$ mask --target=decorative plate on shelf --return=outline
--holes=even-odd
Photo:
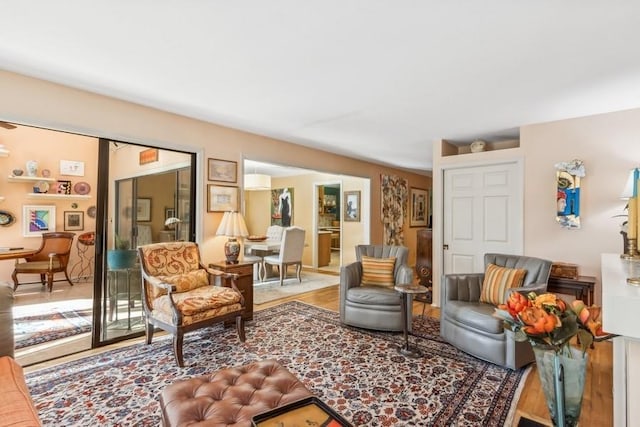
[[[14,215],[7,211],[1,210],[0,211],[0,226],[8,226],[15,222],[15,218]]]
[[[90,185],[88,183],[84,182],[77,182],[74,186],[73,188],[75,193],[79,194],[80,195],[85,195],[89,193],[91,189]]]
[[[35,184],[34,188],[34,192],[41,193],[47,193],[47,192],[49,189],[49,185],[47,182],[43,181],[39,181]]]
[[[91,218],[95,218],[96,216],[96,206],[90,206],[87,210],[87,215]]]

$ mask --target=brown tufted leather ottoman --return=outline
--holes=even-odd
[[[162,391],[160,399],[164,426],[232,426],[236,427],[251,426],[251,418],[255,415],[312,395],[309,391],[296,377],[274,360],[265,360],[243,366],[224,369],[209,375],[195,377],[191,379],[178,381],[168,386]]]

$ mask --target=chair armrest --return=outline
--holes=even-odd
[[[340,278],[341,290],[344,286],[345,291],[350,288],[360,286],[361,281],[362,277],[362,263],[357,261],[342,267],[340,273]]]
[[[219,286],[223,286],[231,288],[237,292],[240,295],[242,307],[245,307],[245,301],[241,291],[237,288],[237,280],[239,277],[239,275],[235,273],[227,273],[213,268],[205,267],[210,276],[214,281],[217,280],[219,281]],[[216,286],[211,280],[209,285]]]
[[[441,305],[448,301],[462,301],[475,302],[479,301],[484,277],[484,273],[473,273],[471,274],[457,274],[445,275],[443,279],[443,286],[441,294]]]
[[[148,276],[143,270],[142,277],[148,284],[157,288],[163,289],[167,291],[167,293],[174,293],[177,289],[175,285],[164,282],[153,276]]]
[[[395,285],[402,284],[409,284],[413,283],[413,269],[406,265],[401,265],[398,269],[398,271],[395,277]]]

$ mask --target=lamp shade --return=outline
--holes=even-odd
[[[621,199],[627,199],[638,196],[638,179],[640,179],[640,168],[635,168],[630,170],[624,189],[621,195]]]
[[[244,190],[248,191],[252,191],[271,190],[271,176],[263,174],[245,174],[244,177]]]
[[[164,225],[167,226],[173,225],[177,223],[179,223],[182,221],[178,218],[176,217],[170,217],[166,219]]]
[[[249,235],[243,216],[238,212],[233,212],[229,211],[224,213],[222,220],[215,234],[218,235],[233,237],[244,237]]]

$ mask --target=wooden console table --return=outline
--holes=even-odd
[[[251,321],[253,318],[253,262],[239,262],[235,264],[229,264],[224,261],[218,261],[220,262],[210,263],[208,267],[222,271],[226,273],[238,274],[236,285],[238,289],[242,294],[245,300],[245,311],[243,317],[244,321]]]
[[[577,279],[550,277],[548,281],[547,291],[555,293],[572,294],[578,299],[583,300],[587,306],[591,306],[594,302],[594,290],[596,278],[591,276],[579,276]]]

